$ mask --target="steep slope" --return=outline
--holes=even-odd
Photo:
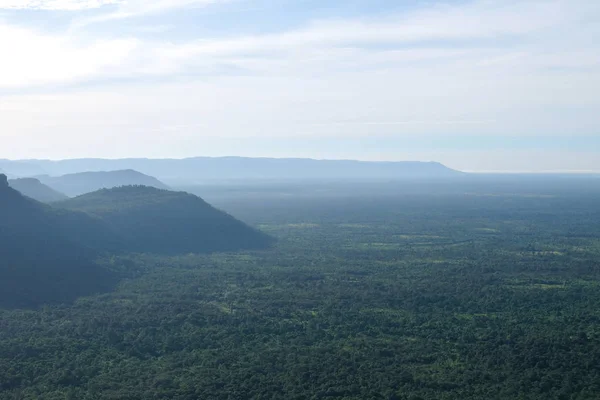
[[[142,252],[165,253],[178,253],[228,251],[241,249],[264,248],[270,244],[271,238],[264,234],[255,230],[225,213],[216,209],[200,198],[184,192],[176,192],[141,186],[128,186],[101,190],[58,203],[57,206],[72,210],[83,211],[101,219],[123,238],[130,249]]]
[[[10,186],[26,196],[41,202],[48,203],[65,200],[69,197],[61,193],[42,183],[38,179],[32,178],[20,178],[18,179],[9,180],[9,184]]]
[[[105,290],[113,285],[115,281],[114,275],[91,262],[98,253],[98,249],[88,244],[105,248],[115,247],[116,243],[114,236],[101,222],[85,214],[53,209],[21,194],[9,186],[5,175],[0,175],[0,306],[32,306],[48,302],[59,302],[68,301],[85,294]]]
[[[157,179],[133,170],[119,170],[117,171],[83,172],[55,177],[45,176],[39,176],[40,181],[60,192],[64,193],[69,196],[76,196],[106,188],[105,189],[129,185],[140,185],[164,189],[168,189],[168,187]]]

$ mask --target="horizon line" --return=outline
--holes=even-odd
[[[24,158],[20,159],[0,158],[0,161],[17,162],[57,162],[72,161],[95,160],[109,161],[140,160],[157,161],[164,160],[181,161],[195,159],[221,159],[234,158],[264,160],[292,160],[353,162],[368,163],[411,163],[438,164],[455,171],[470,174],[512,174],[516,175],[531,174],[543,175],[546,174],[589,175],[600,175],[600,170],[572,170],[566,169],[536,170],[472,170],[468,169],[462,170],[450,167],[448,165],[438,161],[430,160],[367,160],[344,158],[323,158],[301,157],[245,156],[228,155],[226,156],[199,156],[177,157],[89,157],[67,158]]]

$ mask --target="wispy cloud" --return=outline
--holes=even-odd
[[[180,44],[131,38],[115,40],[82,40],[78,34],[52,36],[0,23],[0,54],[10,54],[0,66],[0,86],[44,83],[45,75],[51,83],[77,81],[86,76],[91,79],[114,75],[115,71],[106,66],[115,65],[121,77],[143,74],[157,75],[182,73],[215,72],[224,67],[260,73],[300,73],[314,69],[322,71],[382,66],[400,67],[423,61],[468,62],[481,67],[516,66],[531,64],[553,67],[586,65],[595,67],[599,50],[589,51],[568,40],[570,32],[577,32],[579,20],[590,16],[590,11],[597,11],[592,2],[579,0],[571,2],[555,0],[519,2],[479,2],[458,6],[439,6],[375,20],[365,19],[316,21],[301,29],[265,35],[193,40]],[[129,0],[118,3],[116,10],[76,22],[84,25],[101,20],[125,18],[180,7],[205,6],[221,0]],[[0,7],[59,8],[91,8],[111,3],[116,5],[116,0],[75,1],[71,0],[42,0],[34,1],[0,0]],[[498,43],[515,35],[524,43],[516,48],[498,48]],[[557,43],[545,35],[554,31],[568,37]],[[461,41],[480,40],[474,45],[462,46]],[[48,64],[61,63],[62,67],[49,68]]]
[[[73,22],[73,27],[81,28],[90,24],[113,20],[159,13],[169,10],[175,9],[195,7],[203,7],[211,4],[223,2],[232,0],[0,0],[0,10],[36,10],[59,11],[80,11],[98,9],[108,6],[113,6],[105,12],[93,16],[81,17],[77,17]]]
[[[553,0],[554,1],[496,2],[485,1],[457,6],[442,5],[378,19],[324,20],[311,22],[304,28],[263,35],[241,36],[230,38],[204,38],[176,44],[165,41],[151,41],[140,38],[83,40],[77,33],[50,36],[10,25],[0,25],[0,54],[11,54],[0,67],[0,87],[62,82],[66,83],[114,77],[169,76],[180,74],[216,74],[238,70],[256,74],[299,75],[367,69],[409,68],[426,62],[430,66],[439,65],[479,69],[515,68],[520,69],[597,67],[600,59],[598,47],[581,42],[585,34],[592,36],[599,29],[585,26],[581,23],[599,12],[591,1],[577,0],[573,1]],[[125,18],[179,7],[206,6],[220,0],[138,0],[120,2],[114,12],[104,13],[76,23],[84,25],[102,20]],[[29,2],[31,7],[40,6],[50,7],[53,2]],[[77,2],[90,7],[101,2]],[[505,45],[515,39],[519,38],[517,45]]]
[[[33,9],[36,10],[62,10],[75,11],[99,8],[106,5],[118,4],[125,0],[0,0],[0,9],[17,10]]]
[[[156,14],[170,10],[174,10],[183,8],[198,7],[205,7],[209,5],[229,1],[227,0],[119,0],[118,8],[114,11],[89,17],[79,18],[73,21],[71,25],[71,30],[74,31],[82,29],[90,25],[111,21]]]

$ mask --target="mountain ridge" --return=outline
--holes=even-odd
[[[15,179],[10,179],[8,182],[10,186],[25,195],[29,197],[44,203],[49,203],[68,199],[68,196],[42,183],[37,178],[19,178]]]
[[[168,182],[186,182],[193,183],[207,181],[257,179],[277,179],[281,180],[324,179],[410,179],[443,178],[462,175],[463,173],[449,168],[438,162],[404,161],[381,161],[335,160],[303,158],[283,158],[226,156],[224,157],[193,157],[177,159],[171,158],[156,159],[146,158],[105,159],[99,158],[86,158],[54,161],[46,160],[29,160],[13,161],[21,168],[42,169],[51,175],[62,175],[75,172],[123,169],[132,169]],[[8,170],[11,161],[0,160],[0,166]]]
[[[102,189],[108,189],[121,186],[132,185],[141,185],[154,187],[162,189],[169,189],[169,187],[156,178],[132,169],[122,169],[124,170],[100,171],[88,171],[78,172],[57,176],[42,175],[36,177],[44,184],[60,192],[72,197]]]

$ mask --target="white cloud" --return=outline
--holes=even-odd
[[[599,16],[593,2],[581,0],[572,1],[555,0],[551,1],[507,2],[482,1],[460,6],[439,6],[376,20],[341,20],[313,22],[305,28],[275,34],[194,40],[180,44],[142,40],[134,38],[84,41],[85,36],[75,33],[51,36],[0,23],[0,54],[11,55],[0,66],[0,88],[62,83],[68,84],[89,80],[157,76],[174,76],[179,74],[210,75],[240,71],[255,74],[302,76],[357,70],[405,70],[415,66],[430,68],[467,68],[476,73],[486,70],[530,71],[547,68],[597,68],[600,64],[600,51],[596,44],[577,43],[587,34],[600,33],[598,29],[582,26],[581,21]],[[119,18],[145,12],[159,12],[167,8],[206,5],[219,0],[134,0],[121,3],[114,13],[102,14],[94,18]],[[507,46],[501,44],[516,37],[520,44]]]
[[[0,53],[3,59],[0,65],[0,89],[13,89],[70,83],[81,83],[91,79],[111,76],[122,67],[127,58],[138,45],[138,41],[134,39],[108,40],[99,39],[88,43],[82,44],[68,37],[47,35],[34,32],[30,30],[0,24]]]
[[[120,0],[117,10],[113,12],[87,17],[76,19],[71,25],[72,33],[91,25],[104,22],[161,13],[168,10],[175,9],[195,7],[205,7],[212,4],[230,1],[228,0]]]
[[[510,67],[515,68],[562,68],[599,67],[600,53],[597,45],[578,44],[584,35],[593,37],[600,32],[599,28],[580,26],[581,19],[600,18],[599,9],[587,1],[574,1],[568,8],[563,0],[552,1],[514,2],[477,2],[467,6],[447,6],[376,20],[340,20],[315,22],[303,29],[258,36],[244,36],[225,39],[202,39],[182,44],[150,43],[144,53],[156,62],[145,63],[144,72],[171,73],[184,73],[190,70],[196,73],[212,73],[223,67],[236,68],[254,73],[277,74],[310,74],[379,66],[400,67],[427,60],[451,66],[456,62],[490,68]],[[503,41],[516,40],[522,43],[516,46],[503,47]],[[477,45],[468,42],[479,41]]]
[[[199,7],[227,0],[0,0],[0,10],[39,10],[62,11],[80,11],[94,9],[98,9],[110,5],[117,6],[116,11],[111,12],[84,19],[77,21],[77,25],[81,26],[96,22],[125,18],[147,14],[158,13],[165,10],[189,7]]]
[[[48,10],[64,10],[75,11],[99,8],[106,5],[117,4],[124,0],[0,0],[0,9],[20,10],[25,9]]]

